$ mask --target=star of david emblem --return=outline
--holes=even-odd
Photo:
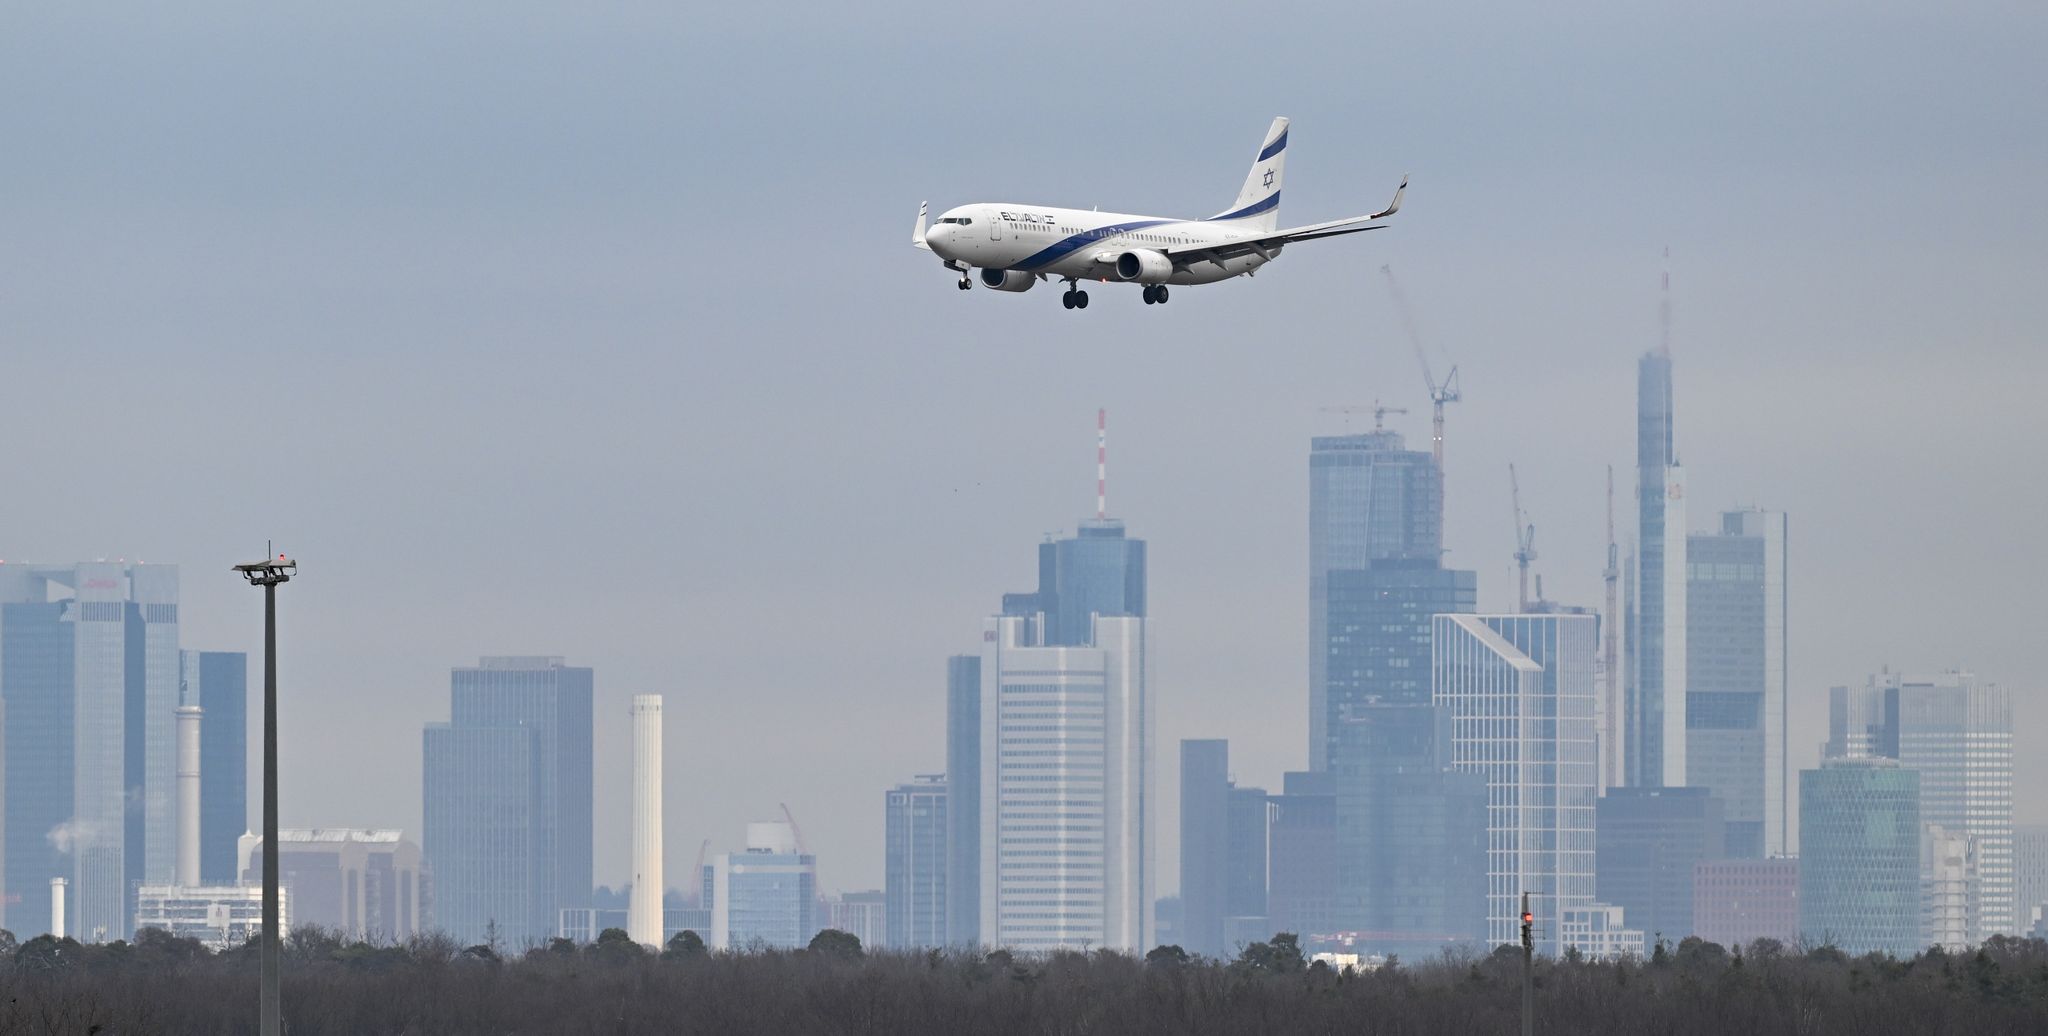
[[[1265,173],[1263,180],[1263,186],[1270,188],[1274,182],[1275,174],[1272,169],[1268,169]]]

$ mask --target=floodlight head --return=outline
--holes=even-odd
[[[288,581],[296,571],[296,562],[280,553],[275,559],[268,558],[261,562],[247,563],[234,566],[234,570],[243,574],[252,585],[271,586]]]

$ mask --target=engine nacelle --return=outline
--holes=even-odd
[[[1021,271],[986,268],[980,271],[980,280],[983,285],[994,290],[1013,292],[1022,292],[1030,289],[1038,279],[1035,275]]]
[[[1116,259],[1115,270],[1119,280],[1147,284],[1160,284],[1166,282],[1173,272],[1173,265],[1170,259],[1162,253],[1154,250],[1135,250],[1120,254]]]

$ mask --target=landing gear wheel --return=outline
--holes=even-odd
[[[1154,301],[1158,304],[1164,304],[1168,301],[1169,295],[1169,291],[1166,285],[1163,284],[1154,286]]]
[[[971,289],[971,280],[964,276],[957,282],[957,288],[963,291]]]
[[[1145,285],[1142,290],[1142,298],[1145,305],[1153,305],[1156,301],[1156,286],[1150,285]]]
[[[1068,290],[1062,296],[1062,301],[1063,307],[1070,310],[1075,308],[1076,304],[1074,291]]]
[[[1087,308],[1089,301],[1089,297],[1087,292],[1083,290],[1076,290],[1074,293],[1074,302],[1075,308],[1082,309]]]

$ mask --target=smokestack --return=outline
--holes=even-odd
[[[176,707],[178,758],[177,781],[178,799],[175,884],[183,888],[197,888],[200,884],[200,807],[201,801],[200,744],[202,709],[192,704]]]
[[[60,940],[66,937],[65,916],[67,879],[60,877],[53,877],[50,881],[51,911],[50,935]]]
[[[662,696],[643,693],[632,699],[633,748],[632,817],[631,848],[632,878],[628,918],[628,935],[637,943],[660,946],[663,935],[662,730]]]

